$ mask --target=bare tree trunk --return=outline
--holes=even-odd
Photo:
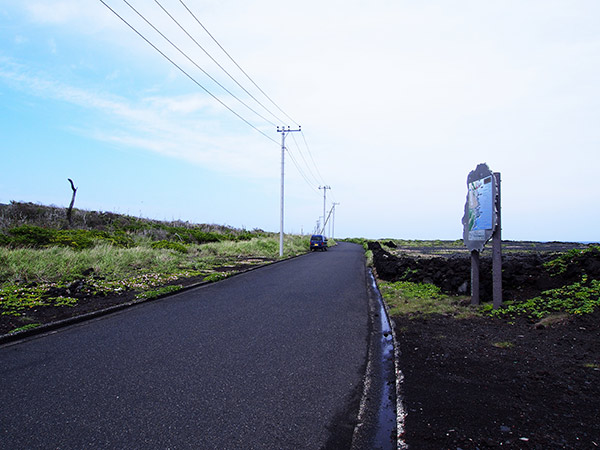
[[[77,189],[74,185],[73,181],[69,178],[67,179],[70,183],[73,192],[72,194],[72,198],[69,207],[67,211],[67,218],[69,227],[72,227],[72,210],[74,205]]]

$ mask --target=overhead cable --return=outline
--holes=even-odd
[[[293,155],[289,150],[287,147],[286,148],[288,155],[292,161],[298,171],[305,181],[314,191],[318,193],[314,186],[308,179],[296,161]]]
[[[234,78],[209,52],[186,30],[164,7],[158,0],[155,0],[155,2],[171,19],[203,52],[234,82],[247,94],[255,101],[266,111],[278,121],[283,122],[280,118],[273,113],[264,105],[251,93]],[[269,121],[273,126],[273,123]]]
[[[104,0],[98,0],[138,35],[159,53],[193,82],[238,118],[264,136],[276,144],[280,144],[277,141],[259,129],[235,111],[207,89],[181,67],[170,58],[151,42],[141,33],[126,20],[107,4],[106,4]]]
[[[293,119],[274,102],[258,85],[243,69],[225,49],[221,45],[216,39],[200,21],[192,11],[186,5],[183,0],[180,0],[180,2],[190,14],[212,39],[238,68],[267,99],[283,114],[296,125],[299,123]]]
[[[301,131],[301,133],[310,158],[314,166],[319,177],[323,183],[324,184],[326,184],[318,168],[318,166],[315,162],[311,151],[303,131]]]
[[[159,30],[143,15],[136,9],[126,0],[123,0],[124,3],[128,5],[131,9],[170,44],[177,50],[186,58],[196,67],[200,70],[209,78],[220,87],[233,97],[239,102],[251,111],[267,122],[274,126],[277,125],[266,118],[256,111],[251,107],[241,100],[234,94],[225,87],[203,69],[175,44]]]
[[[315,181],[315,185],[319,185],[320,183],[319,181],[314,174],[310,166],[307,162],[301,149],[297,142],[294,134],[292,134],[292,138],[297,149],[305,165],[308,170],[308,172],[313,180]]]

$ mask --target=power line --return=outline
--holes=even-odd
[[[308,170],[308,172],[311,176],[314,181],[316,181],[315,185],[319,185],[320,183],[315,176],[313,172],[307,162],[302,151],[299,146],[294,135],[292,135],[293,140],[303,161],[305,165]]]
[[[308,179],[296,161],[293,155],[289,150],[287,147],[286,149],[290,158],[300,174],[308,185],[316,192],[318,192]]]
[[[290,120],[296,125],[299,123],[293,119],[274,102],[258,85],[242,68],[226,50],[220,44],[187,6],[182,0],[180,2],[186,9],[190,14],[196,21],[229,58],[238,68],[252,83],[273,105]]]
[[[147,43],[155,49],[159,53],[193,82],[228,110],[245,123],[276,144],[278,144],[278,142],[259,129],[239,114],[217,97],[190,75],[181,67],[159,49],[125,19],[114,10],[103,0],[98,0],[130,28]]]
[[[318,168],[317,164],[316,164],[312,155],[312,151],[311,153],[310,148],[308,145],[308,143],[304,134],[304,132],[301,132],[305,145],[309,154],[309,156],[314,166],[319,177],[323,183],[325,185],[324,180]]]
[[[263,116],[241,100],[225,87],[203,69],[175,44],[159,30],[142,14],[130,4],[127,0],[122,0],[126,4],[141,18],[172,46],[182,54],[186,58],[196,67],[200,70],[209,78],[220,87],[233,97],[244,106],[264,120],[274,126],[277,125]]]
[[[177,21],[164,7],[158,0],[155,0],[155,2],[171,19],[204,53],[233,81],[247,94],[255,101],[266,111],[278,121],[283,122],[282,120],[273,113],[264,105],[257,99],[228,72],[200,43]],[[274,123],[266,119],[271,125],[276,126]]]
[[[197,85],[224,107],[245,123],[260,133],[268,139],[277,144],[276,141],[259,129],[213,94],[180,66],[170,58],[139,31],[105,2],[104,0],[99,1],[147,43]],[[228,93],[243,105],[267,122],[272,123],[241,100],[216,80],[196,63],[183,51],[155,26],[142,14],[126,0],[122,0],[130,8],[164,39],[214,82]],[[316,192],[315,186],[309,179],[309,178],[289,149],[286,149],[294,165],[306,183]],[[294,141],[306,168],[313,179],[319,183],[294,136]],[[197,43],[165,9],[157,0],[154,0],[172,20],[193,40]],[[323,179],[318,170],[307,143],[303,132],[302,131],[303,138],[312,162],[322,180]],[[259,104],[275,117],[264,105],[257,101]],[[182,2],[183,5],[189,10],[186,5]]]

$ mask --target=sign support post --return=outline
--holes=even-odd
[[[479,250],[472,250],[471,253],[471,305],[480,305],[480,287],[479,283],[480,279],[480,265]]]
[[[496,183],[495,202],[497,217],[495,230],[492,236],[492,247],[493,293],[493,308],[497,309],[501,307],[503,302],[502,293],[502,249],[501,244],[502,240],[501,235],[501,174],[495,171],[494,175]]]

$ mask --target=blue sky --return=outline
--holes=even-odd
[[[287,137],[285,231],[310,233],[323,210],[322,184],[329,185],[327,208],[337,201],[335,236],[391,237],[411,239],[460,239],[467,175],[481,161],[502,174],[503,232],[504,239],[584,241],[599,241],[600,145],[600,3],[593,1],[440,1],[308,1],[287,5],[271,0],[206,2],[189,0],[184,2],[253,79],[303,130],[309,149],[300,134]],[[0,0],[0,150],[3,169],[0,181],[0,203],[16,200],[68,206],[71,194],[68,177],[78,186],[77,207],[169,220],[176,219],[279,231],[280,137],[276,127],[244,108],[159,37],[121,0],[104,0],[199,82],[268,137],[242,122],[161,56],[97,0],[18,1]],[[214,78],[255,109],[261,108],[210,61],[152,1],[128,1]],[[177,0],[159,1],[249,91],[282,117],[232,64]],[[303,177],[290,159],[291,155],[303,172]]]

